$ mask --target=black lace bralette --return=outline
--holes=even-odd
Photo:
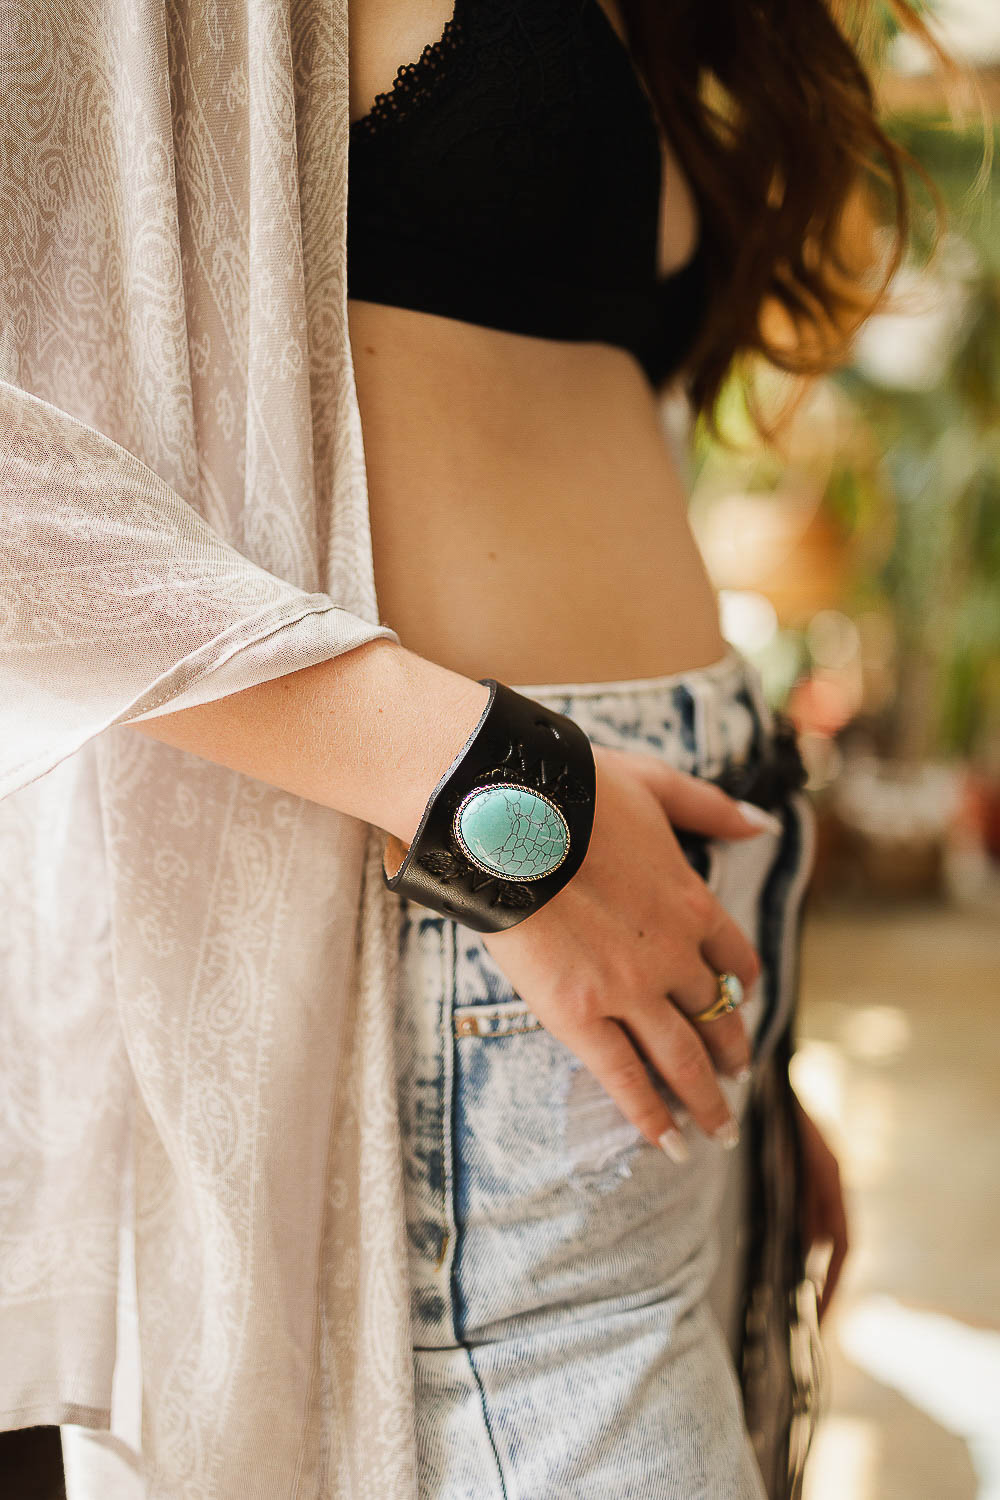
[[[439,40],[425,46],[417,61],[401,65],[390,90],[377,96],[369,113],[349,125],[347,264],[348,296],[442,315],[485,326],[560,340],[605,342],[632,352],[655,387],[681,366],[705,313],[702,246],[678,272],[659,277],[656,262],[661,204],[662,156],[653,106],[619,35],[597,0],[458,0]]]

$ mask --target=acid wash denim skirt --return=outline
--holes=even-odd
[[[645,1140],[566,1045],[549,1034],[511,986],[474,931],[401,898],[396,1036],[398,1095],[403,1135],[420,1500],[768,1500],[748,1429],[736,1367],[744,1210],[732,1176],[745,1168],[746,1139],[730,1152],[703,1133],[659,1074],[650,1074],[685,1133],[691,1155],[680,1165]],[[666,676],[601,683],[511,686],[578,722],[595,744],[652,752],[685,772],[708,777],[762,755],[772,721],[755,665],[733,647],[718,663]],[[814,847],[812,806],[800,792],[776,809],[786,830],[727,842],[674,829],[686,855],[757,948],[763,972],[740,1009],[758,1068],[786,1024],[795,989],[793,930]],[[750,1086],[719,1075],[721,1087],[739,1118]]]

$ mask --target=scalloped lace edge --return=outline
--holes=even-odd
[[[440,37],[424,46],[417,59],[399,65],[390,88],[376,95],[368,112],[351,123],[350,129],[364,135],[373,134],[383,124],[402,122],[412,113],[413,109],[433,96],[444,75],[444,64],[460,47],[464,39],[463,27],[458,15],[454,13],[446,22]]]

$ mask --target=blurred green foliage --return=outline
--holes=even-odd
[[[895,641],[896,698],[882,710],[877,734],[886,754],[908,757],[959,755],[1000,769],[1000,238],[993,220],[1000,212],[1000,136],[990,159],[981,129],[957,130],[950,120],[923,115],[890,120],[890,132],[928,172],[941,196],[946,215],[945,232],[936,254],[932,249],[935,224],[933,200],[916,172],[909,175],[914,205],[906,274],[918,273],[918,303],[960,283],[960,319],[941,346],[940,377],[924,389],[895,384],[863,358],[827,377],[849,408],[848,439],[834,458],[823,502],[853,560],[843,609],[854,617],[871,610],[890,617]],[[699,425],[696,444],[696,477],[730,462],[741,486],[760,492],[780,487],[782,454],[755,443],[746,407],[746,377],[736,373],[722,395],[719,426],[743,452],[727,456]],[[809,666],[804,631],[800,659]]]
[[[932,176],[947,211],[947,236],[969,248],[961,273],[965,307],[941,377],[930,389],[900,389],[877,381],[858,363],[832,376],[875,436],[877,460],[870,472],[849,462],[837,466],[826,496],[831,511],[853,531],[890,504],[895,532],[891,548],[869,574],[863,568],[855,581],[857,598],[882,599],[892,612],[897,638],[900,686],[896,737],[924,754],[945,753],[988,758],[1000,728],[1000,240],[994,227],[1000,180],[996,143],[987,181],[982,131],[957,132],[945,119],[896,118],[891,133]],[[935,270],[926,190],[915,180],[911,264]],[[905,693],[913,662],[921,662],[931,686],[925,703],[907,703]]]

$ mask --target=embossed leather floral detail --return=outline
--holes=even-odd
[[[418,858],[418,863],[445,884],[461,877],[469,877],[471,891],[478,892],[489,887],[495,887],[491,898],[494,903],[521,909],[533,906],[536,900],[535,893],[526,885],[487,874],[478,868],[456,847],[456,853],[433,851]]]

